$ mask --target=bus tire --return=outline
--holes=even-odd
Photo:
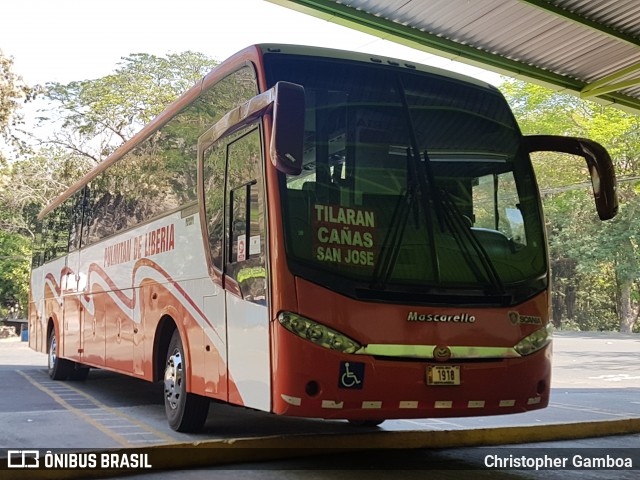
[[[349,421],[348,419],[349,424],[356,427],[374,427],[378,426],[384,422],[385,421],[384,419],[364,420],[354,420],[350,419]]]
[[[86,380],[90,370],[90,368],[82,365],[83,364],[76,363],[71,371],[69,375],[69,380],[78,381],[82,381]]]
[[[178,330],[175,330],[170,341],[166,357],[164,377],[164,397],[165,411],[169,425],[174,430],[180,432],[194,432],[200,430],[206,420],[210,403],[208,398],[187,392],[186,365],[186,359],[182,342]]]
[[[58,355],[58,336],[55,326],[51,330],[48,341],[48,375],[53,380],[66,380],[72,372],[74,368],[74,363],[66,359],[60,358]]]

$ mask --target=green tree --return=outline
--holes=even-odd
[[[112,74],[97,79],[71,82],[67,84],[49,83],[46,90],[28,87],[19,77],[11,72],[12,60],[0,55],[0,134],[15,154],[10,163],[0,156],[0,304],[13,304],[17,301],[25,308],[28,288],[29,250],[38,212],[81,176],[105,158],[163,110],[176,98],[198,82],[216,65],[215,61],[200,53],[185,52],[164,57],[144,54],[134,54],[124,58]],[[20,102],[31,100],[39,92],[46,105],[46,110],[41,112],[40,125],[48,128],[37,131],[48,132],[44,138],[32,138],[33,150],[28,150],[18,137],[21,119],[19,111]]]
[[[0,228],[7,232],[22,234],[31,240],[34,234],[35,222],[38,212],[81,175],[89,169],[91,165],[85,157],[54,146],[46,146],[4,166],[0,178]]]
[[[134,54],[122,59],[114,73],[97,79],[71,82],[67,84],[51,83],[47,85],[47,95],[53,106],[42,119],[43,123],[51,123],[60,127],[46,142],[84,156],[94,163],[98,163],[131,137],[179,96],[202,79],[217,63],[204,54],[187,51],[162,57],[146,54]]]
[[[537,133],[582,136],[598,141],[608,149],[613,159],[619,182],[620,213],[614,220],[606,222],[597,220],[587,184],[588,172],[583,163],[570,164],[576,161],[566,156],[543,155],[534,162],[544,201],[554,282],[553,300],[554,320],[559,325],[561,317],[583,329],[610,329],[615,322],[621,332],[631,332],[637,323],[639,307],[640,266],[638,260],[640,227],[635,219],[640,205],[640,191],[636,180],[640,169],[640,120],[637,116],[570,96],[557,94],[541,87],[507,79],[502,88],[516,115],[525,134]]]
[[[5,232],[0,230],[0,318],[6,317],[10,309],[18,305],[19,311],[24,312],[27,304],[28,296],[28,285],[30,270],[30,259],[31,255],[30,242],[28,238],[20,234]]]
[[[30,244],[29,239],[16,229],[11,219],[16,212],[9,199],[14,191],[13,187],[15,158],[9,158],[26,152],[27,148],[20,134],[24,126],[20,109],[23,103],[33,100],[40,90],[39,87],[28,86],[19,75],[13,72],[13,59],[0,52],[0,317],[6,316],[8,310],[18,304],[23,311],[26,305],[29,270]]]
[[[7,160],[2,156],[15,149],[20,150],[25,147],[18,134],[23,126],[23,118],[20,113],[20,108],[23,103],[33,100],[40,91],[40,87],[33,87],[26,84],[19,75],[13,72],[13,59],[4,55],[0,49],[0,138],[3,142],[0,145],[0,166],[4,164]]]

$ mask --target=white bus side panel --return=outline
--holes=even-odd
[[[159,317],[158,311],[183,312],[190,320],[192,326],[187,330],[190,362],[201,391],[211,396],[265,411],[270,411],[270,381],[269,324],[267,307],[246,301],[226,292],[209,277],[198,214],[183,217],[181,211],[106,239],[34,270],[31,281],[33,305],[44,320],[36,327],[35,349],[46,350],[46,319],[55,317],[64,334],[67,321],[71,336],[63,335],[60,342],[62,354],[92,366],[100,366],[150,379],[153,338]],[[159,298],[162,302],[154,318],[144,319],[145,308],[149,311],[154,289],[162,292]],[[63,304],[67,313],[63,323]],[[183,322],[183,318],[173,318],[177,322]]]
[[[243,400],[245,406],[269,412],[271,408],[270,361],[268,307],[242,300],[230,293],[226,293],[227,303],[227,319],[228,363],[230,378],[234,381]]]
[[[29,324],[29,347],[40,352],[46,352],[47,348],[46,330],[46,319],[44,318],[44,267],[40,266],[31,272],[30,285],[30,301]]]

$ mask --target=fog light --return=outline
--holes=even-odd
[[[305,388],[305,392],[310,396],[313,397],[317,396],[320,392],[320,387],[317,381],[311,381],[309,382],[308,382]]]

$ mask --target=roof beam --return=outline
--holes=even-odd
[[[517,0],[523,3],[533,6],[555,15],[590,28],[599,32],[640,47],[640,38],[602,24],[579,14],[558,6],[546,0]]]
[[[640,85],[640,78],[636,78],[616,83],[612,83],[620,79],[630,75],[640,70],[640,64],[635,64],[591,83],[583,88],[580,94],[581,98],[588,98],[597,96],[635,86]]]
[[[546,0],[517,0],[523,3],[530,5],[562,18],[589,28],[598,32],[639,47],[640,47],[640,39],[634,36],[602,24],[576,13],[558,6]],[[632,87],[640,85],[640,78],[632,79],[615,83],[619,79],[626,77],[640,70],[640,65],[633,65],[586,85],[580,92],[580,98],[591,99]]]

